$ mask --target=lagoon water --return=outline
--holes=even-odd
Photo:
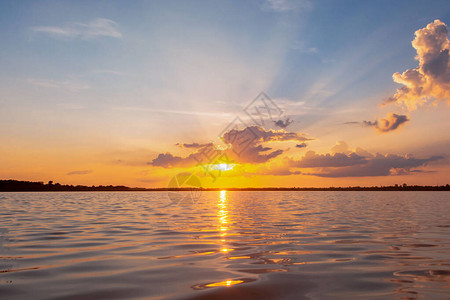
[[[172,203],[165,192],[0,193],[0,299],[351,299],[448,299],[450,295],[450,192],[229,192],[203,192],[196,203]]]

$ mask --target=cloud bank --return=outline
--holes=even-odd
[[[382,154],[377,154],[372,158],[367,158],[358,162],[358,158],[348,156],[348,161],[352,161],[355,163],[349,166],[344,166],[340,168],[324,168],[316,172],[309,173],[308,175],[312,175],[322,177],[359,177],[378,176],[401,175],[406,175],[418,172],[419,170],[412,170],[412,168],[421,167],[427,165],[427,163],[443,159],[443,156],[434,156],[427,158],[419,159],[406,155],[405,156],[392,154],[380,155]],[[316,164],[316,168],[320,166],[320,164]]]

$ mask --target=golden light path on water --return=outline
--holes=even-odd
[[[218,204],[218,217],[220,233],[221,241],[220,239],[221,245],[221,251],[226,253],[227,252],[231,251],[234,249],[229,249],[226,244],[226,239],[228,227],[228,223],[227,196],[227,191],[225,190],[220,191],[220,192]]]
[[[228,219],[227,196],[227,191],[225,190],[220,191],[218,206],[218,219],[220,231],[221,252],[227,253],[234,250],[227,247],[226,243],[227,243],[226,237],[227,237],[228,223]],[[212,283],[206,285],[206,287],[227,286],[243,283],[243,280],[227,280],[225,281]]]
[[[119,299],[232,299],[241,300],[278,299],[398,299],[445,299],[450,281],[448,263],[450,222],[446,212],[450,211],[450,195],[446,192],[303,192],[258,192],[213,191],[204,193],[196,205],[167,205],[167,194],[158,192],[0,193],[0,249],[0,299],[108,299],[112,297]]]

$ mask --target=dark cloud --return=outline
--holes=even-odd
[[[158,166],[166,168],[177,167],[175,166],[180,166],[189,158],[184,158],[177,156],[175,156],[170,153],[161,153],[150,163],[149,164],[153,166]]]
[[[225,133],[222,138],[227,144],[231,144],[233,146],[237,145],[236,142],[240,143],[245,140],[250,140],[254,143],[268,142],[273,141],[297,141],[304,142],[302,141],[312,140],[296,133],[292,132],[288,132],[284,130],[266,130],[259,126],[250,126],[241,130],[237,129],[233,129]]]
[[[375,128],[378,132],[383,133],[389,132],[394,130],[396,129],[401,125],[410,120],[409,119],[406,115],[398,115],[393,113],[389,113],[386,118],[381,118],[377,120],[373,121],[364,121],[362,122],[363,126],[371,127]]]
[[[262,144],[270,142],[295,141],[300,142],[311,140],[300,134],[283,130],[266,130],[258,126],[252,126],[242,129],[231,129],[223,134],[222,139],[225,143],[229,145],[229,149],[216,149],[212,143],[204,144],[195,143],[185,144],[178,143],[177,145],[182,147],[196,149],[195,152],[186,157],[175,156],[170,153],[160,153],[149,165],[167,168],[178,167],[193,166],[199,163],[204,164],[214,164],[214,158],[220,157],[228,159],[230,162],[247,163],[264,163],[284,153],[283,149],[275,149]]]
[[[207,164],[213,162],[210,160],[204,158],[211,158],[218,157],[224,154],[224,150],[215,149],[212,143],[210,144],[206,144],[195,152],[186,157],[175,156],[170,153],[162,153],[157,156],[153,161],[148,163],[148,165],[163,167],[165,168],[182,167],[194,166],[200,163]]]
[[[84,175],[92,173],[92,170],[75,170],[77,171],[72,171],[67,173],[66,175]]]
[[[308,151],[303,158],[297,161],[292,160],[290,163],[290,166],[300,168],[312,168],[335,167],[341,167],[357,165],[366,163],[368,161],[365,157],[357,155],[356,153],[344,154],[345,153],[323,154],[317,154],[313,151]]]
[[[447,25],[438,19],[415,32],[415,38],[412,42],[412,46],[416,49],[417,53],[415,59],[419,61],[419,66],[413,69],[409,69],[401,74],[398,72],[392,75],[395,82],[403,85],[403,87],[399,88],[393,96],[387,99],[385,103],[396,102],[399,104],[403,104],[411,110],[415,109],[426,103],[431,99],[446,100],[450,104],[450,58],[449,54],[450,44],[448,37],[448,32]]]
[[[281,128],[286,129],[293,121],[291,119],[287,118],[284,122],[283,120],[274,121],[275,125]]]
[[[298,141],[302,142],[310,139],[303,136],[297,133],[292,132],[288,132],[284,130],[266,130],[258,126],[250,126],[241,130],[237,129],[233,129],[223,134],[222,139],[225,143],[231,145],[231,150],[229,153],[231,157],[238,162],[245,163],[262,163],[281,155],[284,151],[280,149],[274,150],[269,147],[265,147],[261,145],[261,143],[287,141]]]
[[[414,168],[425,166],[430,162],[436,161],[442,159],[442,156],[434,156],[423,159],[419,159],[408,156],[404,156],[392,154],[382,155],[377,153],[373,158],[367,159],[363,163],[337,168],[323,168],[316,172],[309,173],[308,175],[312,175],[322,177],[359,177],[378,176],[401,175],[412,174],[410,173],[420,172],[420,170],[411,170]]]

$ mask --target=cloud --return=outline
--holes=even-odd
[[[311,8],[311,1],[307,0],[265,0],[261,7],[262,10],[278,12],[280,13],[282,12],[297,11]]]
[[[213,146],[213,144],[211,143],[206,143],[202,144],[194,142],[195,143],[177,143],[176,146],[178,146],[182,148],[201,148],[209,146]]]
[[[89,85],[82,83],[76,82],[69,80],[59,81],[55,80],[43,79],[29,78],[27,81],[33,85],[42,87],[51,88],[65,89],[71,91],[79,91],[91,88],[89,86]]]
[[[344,141],[339,141],[331,148],[331,152],[334,153],[343,153],[347,154],[352,152],[349,147],[347,143]]]
[[[398,72],[392,75],[395,82],[403,85],[403,87],[399,88],[393,96],[387,99],[385,103],[395,102],[399,104],[404,105],[410,110],[414,110],[423,105],[431,100],[446,100],[450,105],[450,58],[449,54],[450,44],[448,37],[448,29],[446,24],[439,20],[435,20],[424,28],[420,29],[415,32],[415,38],[412,42],[412,46],[416,49],[417,53],[415,59],[419,61],[419,66],[413,69],[409,69],[401,74]]]
[[[292,132],[288,132],[284,130],[266,130],[258,126],[249,126],[241,130],[237,129],[231,129],[223,134],[222,139],[225,143],[231,146],[231,151],[229,151],[230,156],[238,162],[247,163],[260,163],[265,162],[282,154],[284,151],[280,149],[269,152],[274,149],[267,147],[262,147],[262,143],[272,142],[293,141],[302,142],[310,140],[302,135]]]
[[[222,139],[230,148],[224,149],[217,148],[211,143],[202,144],[200,143],[177,143],[176,145],[181,147],[195,149],[195,152],[186,157],[175,156],[170,153],[160,153],[149,165],[167,168],[194,166],[198,164],[213,164],[217,158],[231,162],[244,163],[264,163],[283,154],[285,150],[279,149],[275,149],[261,144],[271,142],[295,141],[302,142],[310,139],[305,137],[300,134],[283,130],[266,130],[258,126],[250,126],[241,130],[237,129],[233,129],[229,130],[223,134]]]
[[[288,132],[284,130],[271,130],[273,129],[266,130],[259,126],[249,126],[241,130],[237,129],[232,129],[225,133],[224,133],[222,137],[225,143],[231,144],[237,146],[240,141],[245,140],[250,140],[255,143],[277,141],[297,141],[304,142],[302,141],[312,140],[294,132]]]
[[[75,170],[77,171],[72,171],[67,173],[66,175],[84,175],[92,173],[92,170]]]
[[[271,166],[267,167],[264,167],[257,170],[257,172],[249,173],[244,174],[247,176],[250,175],[262,175],[281,176],[298,175],[302,174],[302,172],[298,170],[293,170],[289,168],[285,168],[284,166]]]
[[[225,151],[215,148],[213,144],[209,143],[210,144],[205,144],[197,149],[192,153],[186,157],[175,156],[170,153],[160,153],[157,157],[147,164],[149,165],[161,167],[165,168],[184,167],[189,167],[194,166],[198,164],[209,164],[214,162],[214,158],[217,158],[225,155]]]
[[[154,159],[153,159],[151,163],[148,163],[149,165],[162,167],[166,168],[179,167],[188,166],[194,164],[195,164],[195,159],[194,161],[190,154],[190,156],[184,158],[177,156],[175,156],[170,153],[161,153]]]
[[[363,126],[366,126],[375,128],[378,132],[383,133],[389,132],[395,130],[400,126],[406,122],[410,120],[409,119],[406,115],[398,115],[393,113],[389,113],[386,118],[381,118],[377,120],[373,121],[364,121],[362,122]]]
[[[421,170],[412,170],[410,169],[427,165],[427,163],[443,159],[443,156],[434,156],[427,158],[419,159],[406,155],[404,156],[392,154],[380,155],[382,154],[376,154],[373,158],[367,159],[359,164],[357,164],[340,168],[325,168],[317,172],[308,173],[308,175],[312,175],[322,177],[359,177],[378,176],[401,175],[405,175],[415,173]]]
[[[284,121],[282,120],[274,121],[275,125],[281,128],[286,129],[293,121],[289,118],[288,118]]]
[[[302,159],[298,161],[291,161],[290,164],[291,167],[304,168],[313,168],[336,167],[343,167],[356,165],[363,164],[367,162],[366,158],[357,154],[353,152],[347,155],[343,153],[328,154],[317,154],[313,151],[308,151]]]
[[[117,23],[112,20],[103,18],[97,18],[88,23],[68,23],[62,26],[40,26],[32,27],[31,30],[35,32],[47,34],[52,37],[60,39],[76,39],[89,40],[104,36],[107,37],[122,38],[122,34],[118,31],[117,27]]]
[[[416,158],[408,154],[404,155],[390,154],[383,155],[378,153],[374,155],[359,147],[353,150],[350,149],[346,142],[340,141],[331,150],[332,153],[318,154],[313,151],[308,151],[304,156],[297,160],[286,158],[283,162],[283,168],[292,173],[299,169],[313,169],[309,172],[302,171],[302,174],[323,177],[356,177],[379,176],[409,175],[411,174],[428,172],[430,171],[419,170],[414,168],[425,167],[428,163],[440,160],[444,158],[443,156],[433,156],[426,158]]]

